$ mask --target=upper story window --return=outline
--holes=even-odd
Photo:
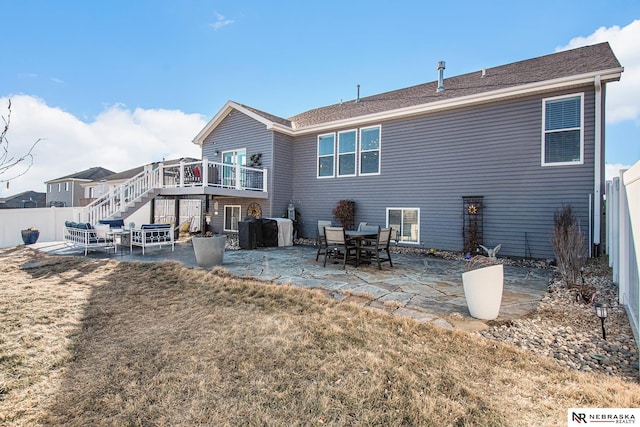
[[[69,190],[69,182],[65,182],[64,185],[64,190],[68,192]]]
[[[582,164],[584,148],[583,115],[584,107],[583,94],[549,98],[543,99],[543,125],[542,148],[542,166]]]
[[[62,184],[63,183],[58,183],[58,192],[61,192]]]
[[[52,191],[52,184],[48,184],[48,192],[51,193]]]
[[[356,176],[356,130],[351,130],[338,133],[338,176]]]
[[[360,129],[360,175],[376,174],[380,174],[380,126]]]
[[[381,126],[375,126],[337,132],[337,142],[335,133],[323,134],[318,136],[317,145],[317,178],[343,177],[361,175],[373,175],[380,174],[380,140]]]
[[[318,169],[317,173],[319,178],[330,177],[334,177],[334,166],[335,144],[335,134],[327,134],[318,136],[317,150],[318,154]]]

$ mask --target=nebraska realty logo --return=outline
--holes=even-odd
[[[591,424],[598,425],[635,425],[640,416],[640,408],[572,408],[568,410],[568,426],[583,426]]]

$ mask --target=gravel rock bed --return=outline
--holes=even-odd
[[[624,307],[618,303],[617,286],[612,281],[611,272],[604,259],[591,260],[584,270],[585,284],[590,290],[595,292],[595,300],[609,304],[609,312],[605,322],[606,340],[603,339],[600,319],[596,316],[593,304],[582,299],[577,289],[567,289],[559,275],[554,276],[549,285],[548,291],[537,308],[524,318],[511,322],[490,322],[490,329],[477,333],[487,338],[513,344],[523,349],[555,359],[559,365],[582,371],[595,371],[618,377],[628,381],[639,382],[638,348]]]

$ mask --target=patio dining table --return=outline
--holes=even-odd
[[[345,236],[354,240],[356,245],[356,268],[360,263],[360,247],[363,241],[377,238],[377,232],[370,230],[345,230]]]

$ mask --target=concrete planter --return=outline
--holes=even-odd
[[[503,264],[498,264],[462,273],[464,291],[469,311],[472,317],[484,320],[493,320],[498,316],[501,303],[503,288]]]
[[[26,229],[28,230],[22,230],[21,233],[22,239],[25,245],[28,245],[36,243],[38,239],[40,234],[39,230],[32,230]]]
[[[211,237],[192,237],[192,242],[196,258],[197,265],[201,267],[211,267],[223,264],[223,258],[226,241],[226,236],[213,236]]]

